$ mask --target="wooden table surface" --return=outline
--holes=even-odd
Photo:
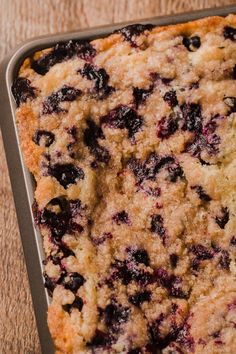
[[[236,1],[224,0],[103,0],[0,0],[0,61],[9,51],[22,41],[38,35],[76,30],[83,28],[106,24],[180,12],[209,7],[220,6],[234,3]],[[0,135],[0,285],[0,354],[40,354],[40,348],[32,306],[31,298],[18,227],[2,141]]]

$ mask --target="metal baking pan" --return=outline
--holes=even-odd
[[[0,121],[12,188],[13,192],[17,215],[27,268],[33,303],[41,346],[42,354],[49,354],[54,353],[53,346],[47,326],[46,319],[47,309],[50,299],[43,285],[43,279],[42,275],[43,269],[42,263],[44,255],[40,233],[35,229],[34,224],[31,207],[33,201],[34,187],[34,180],[24,164],[22,153],[19,146],[19,139],[15,119],[15,103],[11,94],[11,86],[20,66],[25,58],[34,52],[41,49],[52,46],[58,42],[65,41],[72,39],[85,39],[90,40],[101,36],[105,36],[117,29],[137,21],[131,21],[133,22],[123,23],[80,31],[46,36],[30,40],[17,47],[2,63],[0,69],[0,77],[1,87],[0,104],[1,108]],[[158,26],[185,22],[209,16],[225,16],[231,13],[236,13],[236,5],[224,7],[208,9],[175,15],[159,17],[138,21],[140,23],[151,23]]]

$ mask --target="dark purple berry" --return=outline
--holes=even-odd
[[[66,163],[68,164],[56,164],[50,167],[49,170],[49,174],[56,178],[61,185],[66,189],[67,189],[70,184],[76,184],[76,181],[79,180],[84,179],[84,173],[82,169],[81,168],[70,163]]]
[[[201,41],[199,36],[193,36],[191,37],[184,37],[182,42],[184,46],[188,49],[188,51],[192,52],[197,50],[201,45]]]
[[[108,115],[101,117],[100,122],[101,120],[101,124],[106,124],[111,128],[127,129],[128,131],[128,138],[132,138],[138,130],[142,127],[143,123],[143,118],[137,114],[135,110],[127,106],[121,105],[114,109],[109,112]]]
[[[234,28],[230,26],[225,26],[223,32],[224,37],[225,39],[229,39],[233,41],[235,41],[236,39],[236,28]]]
[[[179,258],[177,254],[173,253],[174,254],[170,254],[170,263],[172,268],[176,268],[177,264]]]
[[[151,216],[151,232],[158,234],[162,239],[164,239],[166,235],[166,231],[164,227],[164,224],[162,216],[158,214],[155,214]]]
[[[77,296],[76,295],[74,302],[71,304],[62,305],[62,307],[64,311],[69,313],[70,314],[73,308],[78,309],[81,313],[81,311],[83,307],[83,302],[82,298],[81,298]]]
[[[187,130],[191,132],[201,132],[202,128],[202,112],[201,107],[199,104],[193,103],[184,103],[181,107],[183,122],[182,128],[183,130]]]
[[[58,198],[53,198],[47,205],[42,212],[38,220],[38,224],[47,226],[50,230],[52,234],[52,236],[56,238],[57,239],[61,239],[62,236],[67,232],[69,223],[70,216],[69,205],[68,201],[65,198],[62,197]]]
[[[190,246],[189,250],[200,260],[204,260],[211,259],[213,258],[214,254],[211,250],[208,249],[204,246],[200,244],[196,244],[198,245],[194,245]]]
[[[213,258],[214,256],[214,252],[211,250],[206,248],[205,246],[199,244],[197,245],[190,246],[189,250],[193,253],[195,257],[194,258],[192,262],[192,268],[195,270],[197,270],[202,260],[208,260]]]
[[[137,180],[138,184],[140,184],[145,180],[155,180],[156,176],[161,169],[167,166],[171,168],[168,169],[170,175],[171,181],[173,178],[173,182],[178,176],[181,177],[181,170],[177,170],[177,166],[175,160],[172,156],[165,156],[161,157],[159,156],[155,153],[151,153],[143,163],[141,161],[134,158],[131,158],[128,163],[128,167],[131,169],[135,176]]]
[[[136,261],[135,262],[146,265],[147,266],[149,266],[150,261],[147,251],[144,249],[139,249],[131,251],[132,258]]]
[[[84,134],[84,138],[83,136],[84,143],[89,149],[92,155],[94,155],[97,161],[102,162],[107,164],[108,163],[110,159],[110,155],[107,149],[102,146],[98,143],[98,139],[103,139],[105,138],[101,128],[95,124],[95,122],[90,119],[87,122],[88,128],[85,129]]]
[[[137,262],[133,262],[132,259],[130,260],[122,261],[116,260],[116,262],[112,265],[113,271],[111,278],[111,279],[108,280],[108,284],[113,285],[113,281],[116,281],[121,280],[124,285],[128,285],[129,283],[133,281],[137,282],[141,285],[144,285],[150,283],[152,279],[152,277],[150,273],[145,271],[139,267]]]
[[[54,279],[50,278],[44,271],[44,277],[45,281],[44,285],[45,287],[48,291],[50,296],[52,295],[53,291],[55,288],[57,282]]]
[[[221,267],[224,269],[229,270],[229,268],[231,260],[229,256],[229,254],[227,250],[222,250],[221,252],[220,261],[220,263],[219,261]]]
[[[164,101],[167,102],[170,107],[173,108],[178,105],[177,94],[176,96],[176,91],[172,90],[171,90],[167,92],[166,92],[163,97]]]
[[[236,97],[231,97],[227,96],[229,97],[224,97],[224,99],[223,99],[225,104],[230,108],[230,113],[232,113],[236,112]]]
[[[54,239],[54,244],[58,246],[58,249],[56,255],[53,251],[53,256],[52,253],[49,257],[50,260],[56,265],[61,264],[61,260],[66,257],[73,256],[75,257],[75,253],[61,240],[58,240]]]
[[[94,335],[90,341],[86,344],[89,347],[105,347],[110,344],[110,339],[109,334],[101,331],[97,329]]]
[[[115,330],[118,330],[120,325],[121,325],[126,322],[127,322],[130,312],[130,310],[128,307],[124,307],[114,302],[106,306],[107,307],[103,310],[102,311],[104,319],[104,321],[107,327],[110,328],[110,327]]]
[[[54,113],[67,112],[59,106],[60,102],[64,102],[66,101],[71,102],[75,100],[81,95],[81,91],[72,87],[68,86],[65,86],[56,92],[54,92],[49,96],[47,98],[43,103],[43,114],[50,114]]]
[[[150,31],[154,26],[151,24],[132,24],[134,25],[129,25],[123,28],[116,31],[117,32],[122,34],[125,40],[126,40],[130,43],[132,47],[137,47],[136,40],[135,42],[136,37],[146,31]]]
[[[25,103],[27,100],[28,99],[34,99],[36,96],[36,90],[35,88],[31,86],[31,84],[30,80],[27,79],[22,77],[19,77],[15,79],[12,86],[12,93],[14,97],[15,101],[18,107],[21,103]]]
[[[143,104],[150,95],[151,94],[153,90],[153,86],[152,86],[148,89],[143,89],[136,87],[133,88],[133,90],[134,104],[136,109],[142,104]]]
[[[71,290],[71,291],[76,293],[79,288],[83,285],[85,281],[84,277],[80,274],[76,272],[72,272],[74,273],[68,273],[64,279],[63,278],[63,282],[62,282],[65,288],[66,289]]]
[[[32,61],[31,66],[37,73],[41,75],[45,75],[49,71],[51,67],[58,63],[65,61],[72,58],[72,57],[77,56],[82,59],[86,60],[90,60],[92,58],[96,55],[96,51],[90,43],[86,42],[79,41],[75,41],[69,40],[71,41],[56,44],[54,48],[48,53],[42,56],[38,59]]]
[[[196,186],[191,186],[191,189],[196,190],[196,192],[201,200],[204,202],[208,202],[212,200],[210,196],[204,191],[203,187],[199,185],[194,185]]]
[[[123,211],[116,213],[112,218],[112,220],[116,222],[117,225],[126,224],[130,224],[130,220],[128,214],[124,209]]]
[[[178,128],[178,123],[176,118],[172,114],[168,117],[164,117],[159,120],[157,126],[157,137],[161,138],[162,139],[166,139],[168,138],[176,132]]]
[[[167,167],[168,175],[169,173],[168,178],[169,180],[174,183],[179,179],[181,179],[185,178],[184,173],[182,167],[178,164],[180,163],[175,162],[173,163],[172,163]]]
[[[154,278],[159,281],[161,286],[165,287],[167,290],[169,295],[173,297],[180,298],[186,298],[187,296],[183,291],[181,287],[182,281],[182,279],[181,278],[174,275],[169,275],[167,271],[165,269],[161,268],[157,269],[156,269],[154,273]]]
[[[215,219],[216,222],[221,229],[224,229],[226,224],[228,223],[229,219],[229,211],[227,207],[222,207],[221,210],[221,215],[216,216]]]
[[[236,246],[236,236],[233,236],[231,239],[230,244],[234,246]]]
[[[35,144],[43,146],[48,147],[53,143],[55,139],[55,135],[51,132],[44,130],[37,130],[34,135],[32,139]]]
[[[94,82],[94,89],[95,91],[101,99],[105,98],[111,93],[114,91],[114,88],[108,85],[109,77],[107,73],[104,68],[98,68],[91,64],[86,63],[83,69],[79,70],[79,72],[82,76],[83,77]]]
[[[46,206],[42,211],[39,211],[36,203],[33,204],[33,211],[36,224],[46,226],[51,232],[52,240],[59,248],[63,249],[63,244],[61,239],[65,233],[81,232],[83,231],[83,227],[80,225],[72,221],[73,215],[73,210],[71,210],[71,203],[75,202],[70,200],[70,202],[63,197],[53,198]]]
[[[140,306],[143,302],[147,302],[150,301],[151,297],[151,292],[146,290],[146,291],[136,293],[136,294],[129,296],[129,302],[133,304],[135,306],[140,307]]]

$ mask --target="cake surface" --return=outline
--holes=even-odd
[[[35,221],[42,234],[45,252],[45,285],[52,297],[48,312],[48,324],[58,354],[96,353],[231,354],[236,352],[236,139],[236,16],[230,14],[227,18],[213,17],[178,25],[158,28],[150,25],[132,25],[118,31],[105,38],[97,39],[90,42],[70,41],[36,53],[25,60],[11,89],[17,105],[16,113],[22,148],[26,164],[36,180],[35,199],[33,206]]]

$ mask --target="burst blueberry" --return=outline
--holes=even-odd
[[[153,84],[150,88],[146,89],[138,88],[139,87],[134,87],[133,90],[134,104],[136,109],[146,101],[147,99],[151,94],[153,90]]]
[[[136,294],[129,296],[129,302],[133,304],[135,306],[139,307],[145,302],[149,302],[151,298],[151,292],[146,290],[146,291],[136,293]]]
[[[49,174],[56,178],[61,185],[66,189],[68,188],[70,184],[74,184],[79,180],[84,179],[84,173],[82,169],[81,168],[70,163],[66,163],[68,164],[57,164],[50,166],[49,170]]]
[[[112,220],[116,222],[117,225],[126,224],[130,224],[130,220],[128,214],[125,210],[123,210],[115,214],[112,218]]]
[[[176,118],[172,113],[169,117],[163,117],[158,121],[157,128],[157,136],[162,139],[166,139],[168,138],[176,132],[178,128],[178,122]]]
[[[150,31],[154,26],[151,24],[136,24],[132,25],[129,25],[123,28],[116,31],[117,32],[122,34],[125,40],[129,41],[132,47],[137,47],[136,38],[138,36],[144,32],[146,31]]]
[[[43,114],[49,114],[56,113],[65,112],[67,111],[59,106],[60,102],[71,102],[75,100],[81,95],[81,91],[72,87],[68,86],[64,86],[59,90],[55,92],[54,92],[49,96],[47,98],[43,103]]]
[[[107,149],[100,145],[98,141],[98,139],[105,139],[104,135],[101,128],[92,120],[88,118],[87,123],[87,127],[84,132],[83,140],[85,144],[89,149],[91,153],[95,157],[98,162],[102,162],[106,164],[108,163],[110,159],[110,155]]]
[[[91,64],[86,63],[83,69],[79,70],[79,73],[84,77],[94,82],[94,89],[95,91],[101,99],[105,98],[114,91],[114,88],[108,85],[109,80],[109,76],[104,68],[98,68]]]
[[[39,59],[32,60],[31,66],[37,73],[41,75],[45,75],[49,71],[51,67],[58,63],[68,60],[75,56],[77,56],[82,59],[86,60],[90,60],[96,55],[96,51],[91,44],[85,41],[81,41],[69,40],[71,41],[56,44],[50,52],[43,55],[38,58]]]
[[[129,106],[121,105],[114,109],[109,112],[108,115],[104,116],[100,118],[101,124],[107,125],[111,128],[120,129],[125,129],[125,127],[128,131],[128,137],[131,138],[139,131],[143,124],[143,118],[137,114],[137,112]]]
[[[48,147],[53,143],[55,139],[55,135],[52,132],[44,130],[37,130],[34,135],[32,139],[33,140],[35,144],[42,146]]]
[[[63,278],[63,282],[62,282],[65,288],[66,289],[71,290],[71,291],[76,293],[79,288],[85,283],[85,281],[84,277],[80,274],[76,272],[71,272],[73,273],[68,273],[64,279]]]
[[[171,91],[167,91],[164,95],[163,98],[165,102],[167,102],[170,107],[173,108],[178,105],[177,94],[176,96],[176,91],[172,90],[169,90]]]
[[[28,99],[32,99],[36,98],[36,90],[31,84],[30,80],[27,79],[22,77],[18,77],[18,78],[14,80],[12,87],[12,93],[14,97],[15,101],[18,107],[21,103],[25,103]]]

